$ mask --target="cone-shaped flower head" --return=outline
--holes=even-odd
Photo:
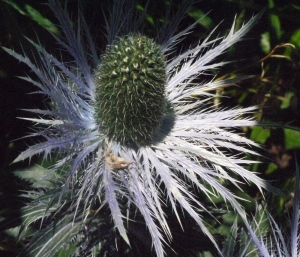
[[[166,83],[166,66],[164,56],[159,46],[152,39],[138,34],[132,34],[116,40],[114,44],[108,47],[104,56],[102,57],[100,65],[95,73],[96,98],[95,107],[97,121],[102,127],[108,137],[113,140],[128,144],[143,145],[148,142],[151,142],[154,132],[162,121],[165,104],[164,92]]]
[[[30,67],[39,79],[23,78],[38,87],[52,102],[48,110],[28,110],[43,117],[30,120],[40,125],[40,129],[32,136],[42,136],[44,141],[31,146],[17,157],[16,163],[37,154],[55,156],[55,163],[48,174],[56,174],[57,178],[51,180],[52,186],[35,195],[33,203],[27,207],[24,228],[36,219],[53,216],[53,223],[36,234],[26,250],[33,256],[52,256],[64,245],[60,240],[67,243],[81,231],[84,239],[91,230],[87,224],[103,224],[97,220],[107,205],[116,230],[129,245],[128,220],[134,221],[136,211],[142,216],[148,229],[157,256],[164,257],[164,246],[167,242],[165,236],[171,241],[172,237],[165,211],[165,205],[171,206],[174,215],[181,223],[178,209],[182,209],[191,216],[210,239],[215,242],[198,211],[207,211],[195,194],[195,189],[208,196],[215,195],[222,197],[243,216],[243,210],[236,197],[221,182],[226,181],[238,187],[237,178],[255,183],[259,188],[267,187],[266,183],[242,166],[248,162],[231,152],[253,153],[247,146],[256,144],[231,131],[234,127],[256,125],[255,121],[245,118],[245,114],[252,112],[256,108],[225,110],[209,108],[208,102],[214,97],[213,92],[220,87],[238,82],[244,78],[204,81],[194,80],[199,76],[223,65],[213,61],[242,37],[256,21],[256,16],[236,31],[234,23],[227,36],[213,40],[210,35],[196,45],[174,56],[176,44],[194,27],[196,23],[181,31],[176,30],[189,6],[189,1],[184,1],[173,18],[167,15],[156,38],[149,38],[141,29],[146,16],[144,11],[137,15],[134,1],[126,0],[115,1],[107,23],[107,47],[99,54],[83,18],[80,27],[84,31],[74,30],[67,13],[56,0],[50,0],[49,5],[55,12],[65,36],[64,40],[56,38],[61,45],[73,58],[74,62],[63,62],[51,55],[41,46],[30,41],[39,53],[39,67],[27,58],[8,49],[5,50]],[[107,239],[99,234],[99,238],[86,245],[92,246]]]

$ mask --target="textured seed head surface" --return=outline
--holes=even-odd
[[[159,47],[153,40],[141,35],[133,34],[118,39],[113,45],[109,46],[102,58],[101,63],[95,73],[96,91],[96,102],[95,106],[96,114],[96,118],[100,126],[102,126],[108,137],[121,143],[125,144],[144,145],[148,143],[152,140],[153,134],[159,126],[165,109],[165,98],[164,93],[166,81],[165,59]]]

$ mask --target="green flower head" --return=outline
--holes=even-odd
[[[138,145],[144,145],[152,141],[153,135],[161,123],[165,109],[165,96],[164,94],[166,82],[166,60],[158,44],[148,37],[138,34],[132,34],[116,39],[114,43],[108,47],[104,55],[102,56],[100,64],[95,73],[96,97],[95,109],[97,122],[101,125],[109,138],[117,141],[123,143]]]

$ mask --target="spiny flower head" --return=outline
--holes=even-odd
[[[7,49],[5,50],[30,67],[39,79],[23,78],[35,85],[52,102],[46,110],[29,110],[43,117],[30,120],[40,125],[40,129],[32,136],[42,136],[45,140],[30,147],[18,156],[15,163],[42,153],[45,160],[49,155],[55,157],[55,163],[50,169],[47,178],[52,183],[43,190],[28,192],[27,197],[34,199],[24,210],[24,228],[39,219],[49,223],[37,232],[26,249],[32,256],[53,256],[59,249],[72,240],[77,242],[79,256],[87,255],[91,251],[100,251],[111,233],[103,233],[107,206],[115,229],[126,242],[130,244],[128,234],[138,212],[148,229],[156,255],[160,257],[164,256],[164,245],[173,238],[164,207],[170,205],[180,225],[180,208],[189,214],[214,244],[218,247],[199,213],[207,210],[193,192],[199,190],[209,197],[213,195],[221,196],[234,207],[241,216],[245,214],[235,195],[223,185],[221,181],[227,181],[239,188],[237,177],[256,184],[260,188],[272,188],[242,165],[250,163],[229,151],[254,154],[253,150],[242,145],[256,145],[249,140],[231,131],[235,127],[256,125],[255,121],[242,117],[256,108],[225,110],[209,108],[207,103],[215,96],[212,92],[222,86],[239,82],[242,78],[196,82],[196,78],[223,65],[213,61],[243,36],[256,21],[258,17],[253,18],[236,31],[234,23],[227,36],[212,40],[210,36],[174,57],[169,58],[176,45],[197,23],[191,25],[178,33],[177,28],[189,6],[189,1],[184,1],[173,18],[167,16],[156,38],[152,39],[142,33],[142,26],[145,21],[145,11],[137,15],[134,1],[126,0],[115,1],[111,15],[107,22],[107,48],[99,54],[83,18],[79,27],[84,30],[75,32],[67,13],[56,0],[50,0],[49,5],[55,12],[65,36],[64,40],[56,37],[59,44],[73,56],[74,62],[63,62],[51,55],[40,45],[30,41],[39,53],[40,62],[36,65],[26,57]]]
[[[109,138],[119,142],[130,144],[143,145],[151,140],[163,117],[165,102],[164,92],[166,83],[166,66],[164,56],[159,46],[151,39],[145,36],[137,34],[131,34],[116,40],[113,45],[108,47],[105,54],[101,59],[101,63],[95,73],[96,96],[95,109],[97,122],[102,126],[106,134]]]

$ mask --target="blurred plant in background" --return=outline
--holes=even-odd
[[[288,227],[283,226],[274,220],[273,215],[268,210],[266,203],[258,203],[256,206],[256,210],[250,223],[246,220],[244,220],[244,227],[239,226],[237,220],[235,220],[226,240],[223,246],[222,252],[223,256],[230,256],[234,257],[245,256],[282,257],[295,257],[300,255],[300,244],[299,240],[300,232],[299,228],[300,222],[300,174],[297,161],[296,160],[295,175],[295,179],[292,206],[292,210],[289,210],[288,218],[287,216],[285,220],[289,223]],[[203,254],[199,256],[208,256]]]
[[[244,21],[265,8],[265,13],[254,29],[247,34],[246,40],[230,48],[227,55],[222,55],[220,61],[231,60],[235,61],[225,66],[215,74],[217,79],[233,79],[239,76],[258,74],[234,87],[223,86],[216,89],[216,96],[211,100],[216,108],[225,106],[231,108],[240,105],[247,107],[257,103],[261,108],[254,116],[263,122],[278,122],[277,128],[260,127],[244,128],[246,132],[252,140],[265,145],[267,151],[261,151],[262,156],[268,155],[274,162],[269,162],[266,158],[249,156],[264,163],[249,166],[252,170],[260,173],[265,178],[271,180],[286,193],[292,192],[294,182],[293,151],[298,151],[300,144],[299,131],[287,127],[299,127],[299,108],[298,103],[299,89],[296,85],[299,80],[299,48],[300,26],[298,19],[300,7],[295,0],[285,4],[271,0],[263,4],[259,1],[223,1],[214,1],[196,3],[188,11],[189,19],[199,20],[199,24],[205,29],[196,29],[180,44],[189,46],[201,38],[206,38],[208,34],[221,20],[225,20],[219,25],[218,31],[226,31],[231,25],[232,17],[237,14],[236,27],[241,27]],[[19,194],[18,190],[36,188],[31,195],[26,194],[24,199],[42,197],[44,188],[51,188],[51,179],[56,180],[64,177],[65,169],[61,171],[48,181],[39,179],[45,175],[47,166],[51,166],[55,160],[42,162],[36,158],[32,159],[43,166],[35,165],[29,170],[20,170],[14,174],[28,181],[31,185],[13,177],[7,170],[16,169],[16,165],[9,168],[7,166],[25,145],[21,146],[19,141],[9,143],[8,139],[15,139],[25,134],[11,134],[11,128],[16,128],[16,121],[6,120],[6,130],[1,135],[6,159],[2,161],[5,173],[1,175],[6,182],[2,189],[1,201],[3,208],[2,217],[6,218],[10,215],[8,209],[15,209],[14,216],[28,218],[23,221],[23,227],[44,216],[44,225],[48,222],[44,212],[48,205],[43,208],[26,207],[19,213],[20,200],[12,196]],[[79,241],[83,242],[82,252],[100,239],[109,248],[102,247],[103,251],[119,253],[123,256],[146,256],[145,252],[151,257],[151,240],[143,225],[143,218],[137,213],[132,223],[129,219],[127,226],[132,249],[128,249],[118,234],[113,232],[114,225],[111,220],[109,212],[103,211],[100,216],[90,221],[78,237],[63,237],[58,239],[58,245],[63,240],[70,242],[67,250],[62,249],[54,256],[69,256],[74,252]],[[1,46],[10,46],[15,39],[14,48],[18,49],[19,40],[22,41],[24,52],[30,53],[30,46],[18,36],[22,34],[34,39],[31,26],[21,33],[16,33],[16,29],[20,30],[18,13],[22,15],[22,19],[32,25],[36,24],[38,37],[42,43],[50,41],[45,48],[55,48],[50,52],[55,54],[58,47],[45,32],[45,28],[58,36],[62,34],[52,14],[43,6],[29,0],[25,4],[19,1],[1,0],[0,8],[5,25],[1,28],[5,37],[1,41]],[[211,196],[212,204],[203,197],[202,203],[213,216],[202,214],[203,220],[208,224],[222,251],[232,252],[234,256],[239,256],[243,250],[251,256],[257,256],[257,244],[243,248],[243,244],[249,241],[249,230],[239,231],[238,227],[242,224],[242,220],[236,218],[236,212],[225,204],[222,198]],[[292,204],[287,199],[269,196],[264,200],[256,188],[241,185],[244,192],[223,181],[223,185],[247,202],[243,202],[243,207],[256,218],[263,222],[249,222],[253,229],[252,238],[268,235],[279,221],[278,227],[284,230],[289,226],[287,222],[281,222],[281,217],[290,211]],[[187,253],[204,256],[216,256],[213,245],[205,238],[195,222],[184,213],[179,213],[185,232],[178,225],[176,219],[170,219],[174,243],[171,247],[182,257]],[[1,233],[1,248],[3,253],[12,256],[12,251],[20,251],[25,245],[28,238],[40,228],[40,222],[32,224],[25,234],[18,235],[21,219],[15,219],[10,223],[2,221],[2,229],[15,228]],[[88,23],[92,25],[91,29],[94,35],[102,35],[104,28],[98,24],[105,24],[104,19],[95,18],[95,10],[109,10],[109,2],[92,1],[88,4],[84,1],[80,1]],[[146,17],[148,22],[144,25],[149,35],[154,35],[158,32],[155,23],[164,23],[164,17],[160,17],[154,10],[161,8],[149,5]],[[64,236],[79,232],[73,224],[74,220],[66,215],[63,221],[57,212],[57,225],[65,228],[68,232]],[[232,247],[230,239],[222,246],[222,239],[231,232],[231,235],[237,235],[240,245]],[[78,1],[68,1],[68,10],[76,17]],[[23,98],[39,102],[46,99],[32,95],[27,96],[23,95],[18,102],[22,102]],[[19,93],[25,90],[18,80],[8,83],[19,85]],[[146,5],[142,2],[135,7],[142,13]],[[6,68],[0,67],[3,79],[7,79]],[[166,208],[165,212],[168,217],[175,216],[171,209]],[[256,211],[255,200],[264,207]],[[16,103],[16,99],[11,100],[18,108],[27,106]],[[166,247],[167,256],[176,255]],[[27,83],[28,93],[35,90]],[[12,113],[12,117],[25,115],[22,113]],[[31,212],[35,212],[37,216],[25,216]],[[52,234],[44,234],[46,242]],[[174,0],[173,5],[179,7],[180,3]],[[93,250],[102,252],[99,245]],[[30,123],[20,123],[28,128]],[[15,75],[22,75],[16,69]],[[181,237],[191,235],[187,240]],[[165,8],[165,3],[161,2],[161,7]],[[11,199],[12,204],[8,204],[7,199]],[[25,238],[18,242],[15,238]],[[185,245],[183,241],[191,241]],[[37,108],[31,104],[30,108]],[[27,143],[32,144],[29,138]],[[8,59],[3,53],[3,58]],[[55,210],[50,208],[49,212]],[[41,104],[38,108],[43,108]]]

